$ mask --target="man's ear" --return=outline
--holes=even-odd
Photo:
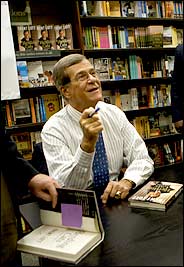
[[[69,87],[65,86],[63,86],[63,88],[62,86],[60,90],[62,95],[67,99],[71,98],[70,97],[70,91]]]

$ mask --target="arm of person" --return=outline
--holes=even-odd
[[[61,188],[61,186],[57,183],[58,182],[49,176],[44,174],[37,174],[29,181],[28,186],[32,194],[34,194],[36,197],[41,198],[46,201],[51,201],[52,203],[54,209],[57,203],[57,193],[56,188]]]
[[[11,181],[8,182],[15,188],[19,187],[19,191],[23,190],[24,192],[29,187],[31,192],[37,197],[42,198],[47,201],[51,201],[54,208],[57,202],[57,193],[56,188],[61,186],[52,178],[48,176],[43,174],[39,174],[39,172],[26,160],[20,154],[17,149],[16,143],[11,140],[9,136],[4,136],[4,153],[5,163],[4,168],[6,173],[8,177],[11,177]]]
[[[124,147],[123,151],[124,155],[124,160],[127,167],[124,174],[123,178],[119,181],[110,181],[101,197],[103,203],[106,203],[109,197],[115,197],[117,192],[120,194],[120,198],[122,199],[126,198],[132,188],[134,188],[141,184],[148,179],[153,172],[154,168],[153,166],[154,164],[153,160],[149,156],[145,143],[138,133],[135,128],[128,120],[123,112],[120,112],[116,118],[121,126],[121,134],[124,141]]]
[[[91,131],[88,127],[88,124],[94,121],[99,121],[98,120],[97,115],[92,118],[88,118],[88,114],[92,111],[90,109],[84,113],[81,122],[81,128],[77,128],[74,132],[68,130],[73,128],[73,127],[68,120],[68,125],[62,127],[62,129],[59,133],[58,130],[61,126],[57,124],[62,122],[59,122],[55,118],[51,118],[44,126],[41,134],[43,147],[44,152],[47,163],[48,169],[51,176],[56,178],[59,184],[63,184],[67,187],[73,187],[83,189],[87,188],[89,184],[92,179],[91,174],[91,170],[94,153],[94,149],[98,136],[98,132],[102,130],[102,126],[97,126],[97,131],[93,134],[89,133]],[[82,132],[85,131],[85,134]]]

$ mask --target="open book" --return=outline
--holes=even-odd
[[[135,193],[128,199],[129,205],[130,207],[143,208],[156,210],[165,211],[168,207],[180,193],[183,189],[183,185],[179,183],[170,182],[154,181],[150,181],[147,183]]]
[[[83,258],[99,244],[104,240],[104,232],[99,212],[95,191],[63,188],[58,190],[58,202],[55,209],[52,208],[50,202],[43,201],[39,202],[40,212],[41,226],[38,227],[30,233],[26,235],[18,241],[17,248],[19,251],[26,252],[53,259],[73,263],[78,263]]]

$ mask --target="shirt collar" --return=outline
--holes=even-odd
[[[80,119],[82,113],[77,110],[74,108],[69,104],[66,106],[68,114],[76,121],[78,122]]]
[[[80,118],[82,114],[82,113],[77,110],[74,108],[69,104],[66,106],[68,114],[76,121],[79,122]],[[97,106],[98,105],[102,105],[100,103],[103,101],[99,101],[96,105]]]

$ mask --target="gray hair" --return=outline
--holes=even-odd
[[[55,65],[53,69],[53,78],[55,85],[58,90],[60,90],[61,87],[69,83],[70,81],[70,77],[69,77],[67,72],[67,68],[71,66],[81,62],[82,61],[86,59],[86,58],[84,55],[80,54],[70,54],[60,59]]]

